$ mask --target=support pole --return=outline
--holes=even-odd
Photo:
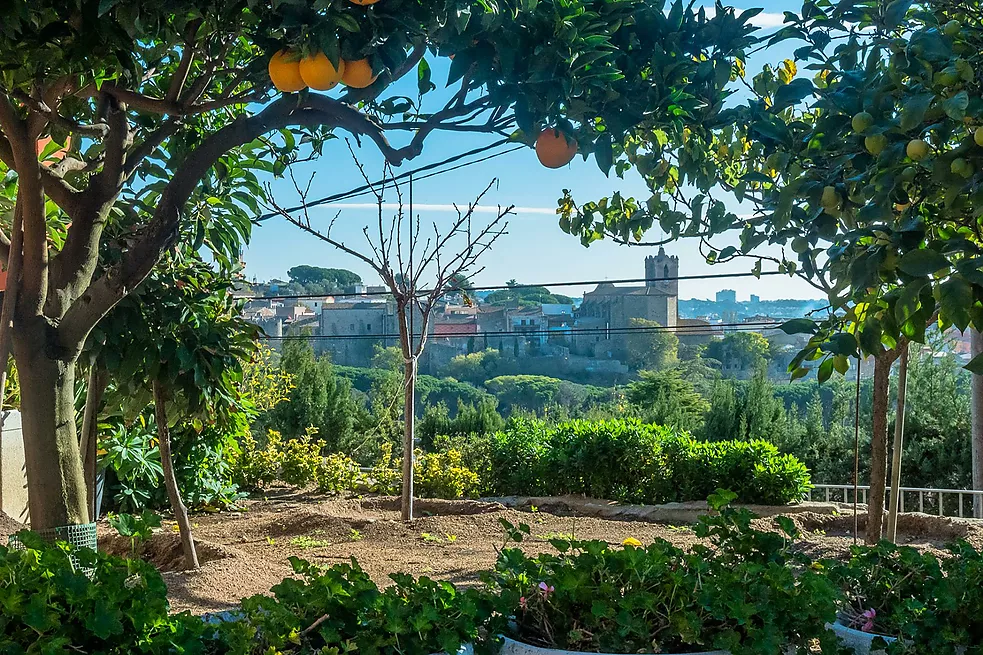
[[[910,345],[906,343],[900,355],[898,374],[897,411],[896,409],[894,441],[892,451],[891,476],[891,492],[887,533],[887,539],[896,544],[898,513],[899,509],[900,485],[905,415],[905,406],[908,364],[910,350]],[[940,512],[942,499],[940,494]]]
[[[972,489],[977,490],[983,490],[983,376],[974,373],[971,377],[971,386],[972,434],[971,438],[972,448]],[[971,355],[973,359],[983,354],[983,333],[971,328]],[[973,516],[978,519],[983,517],[983,499],[978,494],[974,494],[973,501]]]

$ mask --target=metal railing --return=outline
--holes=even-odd
[[[962,518],[974,518],[974,499],[978,498],[983,506],[983,490],[968,490],[929,488],[900,487],[899,513],[921,512],[935,514],[939,516],[954,516]],[[806,500],[822,499],[828,502],[838,502],[853,503],[854,484],[815,484],[813,490],[807,493]],[[862,485],[857,487],[859,503],[867,504],[869,486]],[[884,507],[887,507],[890,499],[891,490],[887,489]],[[913,501],[917,497],[917,511]]]

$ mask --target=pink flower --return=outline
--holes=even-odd
[[[876,610],[872,608],[871,609],[864,611],[861,616],[866,620],[861,627],[861,631],[866,632],[873,632],[874,626],[874,620],[876,616]]]
[[[542,593],[544,597],[548,598],[551,593],[555,591],[555,587],[551,586],[544,582],[539,582],[539,589]]]
[[[527,601],[526,597],[520,597],[519,601],[520,607],[523,611],[527,611]]]

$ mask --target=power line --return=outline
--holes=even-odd
[[[577,328],[474,332],[441,333],[443,334],[428,333],[428,339],[436,339],[470,337],[497,337],[564,336],[573,334],[593,336],[600,335],[604,336],[638,333],[653,333],[670,332],[678,334],[713,334],[720,328],[726,328],[732,331],[753,331],[779,327],[784,323],[777,321],[698,325],[656,326]],[[280,341],[291,341],[302,340],[315,341],[363,339],[377,340],[390,339],[397,339],[402,335],[396,334],[379,333],[375,334],[308,335],[265,336],[261,339]]]
[[[705,280],[784,275],[789,274],[778,271],[765,271],[758,273],[749,272],[735,273],[704,274],[673,276],[658,278],[630,278],[616,279],[550,282],[508,285],[476,286],[466,289],[450,287],[446,290],[448,294],[460,291],[486,291],[548,287],[592,286],[603,284],[617,284],[680,281]],[[368,291],[358,294],[341,293],[335,294],[301,294],[242,297],[247,300],[276,300],[321,298],[330,296],[342,298],[351,297],[376,296],[389,296],[392,292],[387,291]],[[420,295],[428,295],[432,290],[420,290]]]
[[[298,205],[285,209],[285,213],[293,213],[311,207],[334,203],[364,195],[370,194],[375,187],[389,182],[393,182],[458,161],[470,156],[482,153],[510,142],[510,139],[506,138],[491,144],[474,149],[391,177],[387,177],[355,188]],[[524,148],[526,146],[521,145],[509,149],[428,174],[416,177],[417,181],[440,175],[496,158]],[[278,210],[260,215],[253,223],[259,223],[282,214]]]

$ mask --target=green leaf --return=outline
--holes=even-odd
[[[98,17],[102,17],[107,13],[121,1],[119,0],[100,0],[97,13]]]
[[[913,4],[913,0],[893,0],[887,7],[884,13],[884,23],[886,27],[893,28],[899,26],[904,19],[908,11]]]
[[[813,335],[819,330],[816,322],[810,319],[804,318],[799,318],[787,321],[780,326],[781,330],[788,335],[808,333]]]
[[[949,117],[954,120],[962,121],[966,115],[966,110],[969,105],[969,96],[967,91],[963,90],[950,98],[946,99],[942,104],[944,110]]]
[[[901,129],[905,131],[911,130],[919,126],[923,123],[925,115],[936,95],[931,93],[926,93],[913,96],[907,99],[904,107],[901,113],[900,124]]]
[[[964,368],[977,375],[983,375],[983,353],[973,358],[970,362],[966,364]]]
[[[436,88],[436,85],[431,81],[432,75],[431,68],[425,58],[421,59],[417,67],[418,87],[418,91],[421,96]]]
[[[798,103],[814,92],[814,86],[811,80],[807,78],[798,78],[793,80],[788,84],[781,87],[775,92],[773,100],[773,109],[776,111],[781,111]]]
[[[949,266],[948,260],[940,253],[931,249],[925,248],[923,249],[913,250],[903,255],[899,262],[898,267],[905,273],[909,275],[919,277],[931,275]]]
[[[601,134],[595,142],[595,151],[594,149],[595,160],[599,168],[607,177],[613,164],[613,153],[611,135],[607,132]]]

